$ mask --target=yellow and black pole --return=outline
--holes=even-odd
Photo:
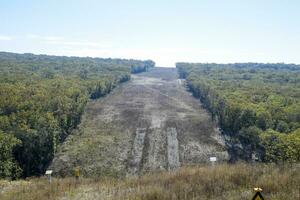
[[[262,189],[258,187],[256,187],[255,189],[254,187],[255,194],[253,198],[251,199],[254,200],[264,200],[264,199],[261,193],[262,191]]]

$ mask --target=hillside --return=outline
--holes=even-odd
[[[132,76],[130,82],[121,85],[106,97],[88,103],[79,128],[74,134],[69,136],[56,155],[49,169],[53,169],[56,174],[65,175],[72,175],[75,167],[80,166],[82,173],[86,176],[119,176],[139,174],[145,172],[178,168],[180,166],[203,163],[208,161],[210,156],[217,156],[220,161],[228,159],[228,155],[218,128],[209,115],[201,106],[198,100],[191,96],[186,90],[184,81],[177,78],[177,69],[159,68],[154,68],[147,72]]]
[[[265,162],[300,162],[300,65],[278,63],[274,64],[252,63],[221,64],[193,63],[177,63],[177,67],[182,78],[186,78],[188,87],[195,97],[199,98],[212,117],[218,121],[223,133],[231,138],[229,144],[231,152],[238,157],[247,160],[253,159]]]
[[[2,89],[4,94],[8,94],[1,112],[14,111],[8,115],[10,123],[17,123],[17,130],[5,123],[3,114],[0,119],[2,129],[11,131],[2,135],[13,136],[15,129],[15,138],[3,137],[2,144],[14,144],[20,152],[19,140],[23,142],[24,155],[34,155],[30,167],[40,162],[45,168],[39,168],[42,174],[46,168],[54,170],[54,177],[51,184],[43,177],[14,181],[0,180],[0,198],[5,200],[16,199],[89,199],[243,199],[252,199],[254,187],[262,187],[265,199],[299,199],[300,176],[299,171],[298,119],[299,75],[297,66],[289,65],[277,70],[276,66],[256,66],[240,64],[236,66],[181,64],[178,69],[151,67],[145,72],[128,76],[130,71],[134,73],[139,72],[139,65],[143,71],[144,64],[138,65],[125,60],[122,66],[116,67],[115,60],[107,60],[111,62],[106,69],[105,65],[92,64],[93,59],[75,61],[82,62],[89,66],[87,72],[82,71],[81,64],[77,65],[67,64],[60,68],[52,68],[53,63],[47,63],[47,69],[25,68],[16,61],[10,62],[14,65],[5,64],[2,73],[10,75],[13,81],[8,83],[3,74],[1,81],[6,84]],[[52,127],[59,122],[66,122],[66,131],[56,132],[61,140],[54,144],[47,133],[54,133],[42,127],[49,123],[40,119],[52,119]],[[250,161],[256,153],[263,162],[275,161],[265,158],[274,158],[277,163],[257,163],[253,162],[228,164],[228,160],[236,156]],[[44,118],[56,110],[42,110],[58,101],[57,96],[61,100],[63,111],[60,115],[53,114],[53,118]],[[76,115],[72,115],[72,108],[65,105],[80,105],[81,111]],[[209,162],[209,156],[216,156],[218,160],[217,165],[212,167]],[[77,116],[77,123],[61,120],[62,115],[71,120],[73,116]],[[80,177],[78,182],[74,177],[74,168],[80,168]],[[82,104],[73,104],[79,100],[75,94],[82,95]],[[97,66],[99,74],[88,73]],[[29,133],[29,140],[25,140],[21,133]],[[28,103],[40,107],[36,110],[32,110]],[[24,104],[19,104],[25,97],[31,97]],[[17,119],[23,119],[29,115],[27,124]],[[65,87],[53,87],[57,81]],[[67,72],[71,66],[75,66],[73,73]],[[6,93],[11,87],[15,93]],[[268,118],[264,117],[266,112],[271,112]],[[218,110],[222,104],[225,112]],[[44,150],[39,154],[35,154],[37,150]],[[46,161],[42,160],[44,155],[48,156]],[[24,66],[37,65],[28,63]],[[18,74],[13,80],[13,73]],[[28,96],[28,91],[35,91]],[[267,76],[271,71],[273,76]],[[53,155],[53,161],[48,165]],[[24,128],[24,124],[31,128]]]
[[[58,147],[79,123],[86,104],[91,99],[96,99],[104,96],[109,93],[118,85],[130,79],[130,72],[135,73],[145,71],[155,64],[151,61],[147,61],[116,59],[89,58],[39,55],[29,54],[20,54],[0,52],[0,159],[0,178],[18,178],[20,175],[24,177],[43,174],[56,152]]]

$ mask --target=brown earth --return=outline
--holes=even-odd
[[[74,167],[79,166],[83,174],[87,176],[114,176],[135,175],[151,171],[176,169],[181,166],[207,162],[210,156],[217,156],[218,161],[228,160],[228,154],[218,128],[209,115],[201,106],[198,100],[193,97],[186,90],[184,80],[178,79],[176,69],[166,68],[155,68],[147,72],[132,76],[131,81],[120,86],[107,96],[96,101],[89,102],[87,106],[80,125],[73,135],[69,136],[58,152],[49,168],[54,170],[55,174],[70,175],[73,171]]]

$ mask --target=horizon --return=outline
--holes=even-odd
[[[300,66],[300,64],[296,63],[292,63],[276,62],[230,62],[226,63],[208,62],[191,62],[179,61],[174,63],[174,66],[158,66],[155,62],[155,66],[153,67],[162,68],[176,68],[176,64],[179,63],[199,64],[221,64],[225,65],[236,64],[242,64],[247,63],[252,64],[250,63],[257,64],[280,64],[295,65]],[[66,57],[70,58],[74,57],[81,58],[87,58],[98,59],[96,58],[103,59],[112,59],[137,60],[146,61],[146,60],[127,58],[115,57],[100,57],[84,56],[80,56],[64,55],[60,55],[42,54],[38,54],[30,52],[18,53],[20,52],[14,52],[0,51],[0,53],[4,53],[19,54],[31,54],[37,56],[43,56],[41,55],[49,56]],[[152,61],[156,62],[153,60],[152,60]],[[152,59],[147,59],[150,60]]]
[[[15,0],[1,3],[0,16],[4,20],[0,30],[0,51],[19,53],[26,53],[67,56],[113,58],[146,60],[151,59],[160,67],[175,67],[175,62],[206,63],[289,63],[300,64],[298,53],[300,49],[300,14],[298,10],[300,2],[296,1],[282,2],[278,0],[254,1],[249,0],[241,2],[234,0],[216,3],[207,0],[199,2],[195,1],[184,2],[179,0],[161,2],[157,0],[151,2],[139,1],[123,2],[114,0],[109,2],[89,0],[84,3],[78,0],[74,1],[51,1],[41,2],[31,1],[21,2]]]

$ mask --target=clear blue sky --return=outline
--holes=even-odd
[[[45,0],[2,0],[0,4],[0,51],[21,52],[28,52],[40,54],[86,56],[99,57],[112,57],[146,59],[152,59],[160,66],[173,66],[176,61],[199,62],[215,62],[219,63],[238,62],[275,62],[300,63],[300,0],[294,0],[162,0]]]

